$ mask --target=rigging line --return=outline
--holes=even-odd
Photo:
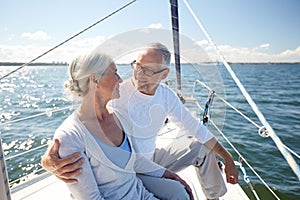
[[[235,107],[230,103],[227,101],[222,97],[216,93],[215,92],[215,96],[218,98],[231,108],[243,117],[248,121],[258,128],[261,128],[257,123],[252,120],[247,116]],[[194,84],[192,96],[194,99],[194,93],[197,82],[198,83],[208,90],[208,91],[212,91],[212,89],[206,85],[206,84],[199,80],[196,80]],[[282,145],[291,153],[299,159],[300,159],[300,156],[294,151],[290,148],[284,144]]]
[[[259,119],[265,127],[267,129],[268,133],[273,140],[277,147],[288,163],[289,165],[300,181],[300,168],[296,162],[287,149],[285,149],[283,144],[279,137],[278,137],[273,129],[269,124],[263,115],[260,111],[257,106],[236,75],[224,57],[218,49],[201,23],[189,5],[186,0],[183,0],[186,6],[192,15],[202,31],[223,63],[229,73],[237,85],[244,96],[255,113]]]
[[[4,122],[6,123],[1,123],[0,126],[3,126],[8,124],[15,123],[20,121],[24,121],[25,120],[30,119],[41,116],[46,115],[48,115],[49,110],[45,110],[47,111],[40,113],[26,117],[10,121]],[[51,111],[51,113],[58,112],[64,110],[71,109],[75,106],[71,105],[73,106],[69,106],[62,108],[55,109]]]
[[[59,47],[73,39],[78,36],[84,32],[85,32],[98,24],[103,21],[120,11],[127,7],[133,3],[137,1],[138,0],[133,0],[131,1],[120,8],[114,11],[96,22],[79,32],[70,37],[64,41],[57,45],[45,52],[28,62],[23,64],[23,65],[19,67],[14,70],[13,70],[7,74],[1,77],[0,76],[0,81],[5,78],[23,68],[29,64],[30,64],[35,61]]]
[[[45,147],[49,145],[47,144],[43,144],[45,145],[38,146],[29,150],[23,152],[7,158],[4,159],[7,161],[13,159],[20,156],[31,152]]]
[[[9,183],[12,187],[14,183],[15,184],[18,183],[18,184],[22,182],[22,181],[26,181],[26,178],[30,177],[28,176],[31,175],[33,173],[35,175],[41,171],[46,171],[41,167],[39,168],[38,168],[35,170],[30,174],[24,175],[26,176],[21,177],[10,182]]]
[[[251,123],[258,128],[259,128],[261,127],[247,116],[244,114],[239,110],[223,98],[220,96],[216,94],[216,97],[220,99],[222,101],[227,105],[230,107],[242,116]]]
[[[284,144],[283,145],[284,147],[294,155],[299,159],[300,159],[300,156],[294,151],[288,147]]]
[[[219,95],[216,93],[214,93],[215,96],[222,101],[231,108],[243,117],[248,121],[258,128],[258,129],[261,128],[261,127],[247,116],[235,107],[230,103],[223,98]],[[196,80],[193,89],[192,98],[194,98],[194,93],[196,84],[198,83],[208,90],[209,91],[213,91],[207,85],[199,80]],[[291,153],[299,159],[300,159],[300,156],[294,151],[290,148],[284,144],[282,145]],[[199,105],[198,107],[201,105],[197,104]]]
[[[261,200],[260,199],[255,190],[249,177],[247,174],[246,170],[245,169],[242,164],[243,160],[242,162],[241,158],[239,158],[239,161],[234,161],[234,162],[237,167],[238,165],[241,171],[242,171],[244,180],[248,185],[250,189],[253,193],[257,200]]]
[[[235,147],[225,135],[219,128],[211,119],[210,121],[212,125],[213,123],[213,125],[226,141],[231,147],[239,156],[247,165],[252,171],[260,180],[277,199],[280,200],[280,199],[275,193],[268,185],[263,179],[255,170],[242,155]]]
[[[251,170],[259,179],[272,194],[279,200],[280,200],[278,196],[275,193],[268,185],[263,179],[248,162],[243,156],[235,147],[225,135],[214,122],[213,120],[209,119],[210,122],[220,134],[226,141],[237,154],[246,164]],[[194,103],[203,111],[203,109],[201,105],[197,102]]]
[[[243,117],[248,121],[258,128],[259,128],[261,127],[247,116],[244,114],[239,110],[223,98],[219,95],[216,93],[215,92],[215,96],[225,103],[227,105],[230,107]],[[197,80],[196,79],[195,84],[198,83],[199,83],[204,87],[210,91],[212,91],[207,85],[199,80]],[[193,94],[194,96],[194,93]]]

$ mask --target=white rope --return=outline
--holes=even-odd
[[[248,175],[247,174],[245,169],[242,164],[242,161],[234,161],[235,165],[240,167],[241,172],[242,171],[244,178],[244,180],[248,185],[250,189],[253,193],[256,199],[259,200],[260,200],[260,199],[254,188]]]
[[[253,110],[261,122],[265,127],[267,130],[269,135],[273,140],[275,143],[277,147],[284,157],[288,163],[291,168],[294,172],[300,181],[300,169],[298,165],[295,161],[294,159],[284,146],[282,142],[278,136],[276,134],[256,105],[247,91],[231,68],[230,66],[216,46],[203,26],[189,5],[186,0],[183,0],[186,6],[192,15],[202,31],[205,35],[209,42],[212,46],[219,57],[235,82]]]

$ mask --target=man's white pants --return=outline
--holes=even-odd
[[[219,167],[217,161],[215,154],[204,145],[199,142],[193,137],[185,135],[174,140],[171,144],[166,147],[160,149],[156,149],[154,154],[153,161],[167,168],[172,171],[177,172],[188,166],[193,165],[197,168],[199,181],[200,181],[205,196],[209,199],[217,198],[224,195],[227,190]]]

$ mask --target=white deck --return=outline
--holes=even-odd
[[[61,200],[67,200],[72,199],[71,195],[66,186],[62,181],[58,180],[55,176],[46,173],[42,175],[27,183],[25,183],[17,187],[12,190],[12,200]],[[201,186],[197,178],[196,169],[192,166],[191,166],[177,173],[191,186],[194,196],[196,200],[201,200],[206,199],[202,191]],[[219,200],[249,200],[249,199],[242,189],[239,184],[231,185],[233,184],[227,184],[227,193]],[[176,129],[172,124],[168,123],[161,132],[167,133],[162,136],[160,136],[160,140],[156,144],[161,146],[167,145],[171,142],[171,138],[177,137],[178,133]]]
[[[197,176],[195,168],[192,166],[189,167],[178,173],[178,174],[181,177],[192,187],[193,193],[195,200],[204,200],[206,199],[202,191],[201,186],[197,178]],[[245,193],[242,189],[239,184],[232,185],[227,183],[227,193],[219,199],[222,200],[249,200],[248,196]]]
[[[12,200],[68,200],[72,199],[69,191],[65,183],[59,180],[54,176],[47,173],[33,180],[16,187],[12,191]]]
[[[67,188],[65,184],[52,175],[46,174],[38,178],[15,188],[12,192],[12,200],[72,200],[70,193]],[[186,180],[188,184],[192,187],[195,199],[201,200],[205,199],[204,195],[202,192],[201,187],[197,179],[197,175],[194,167],[191,166],[182,171],[178,173],[182,178]],[[238,184],[234,185],[228,183],[227,185],[228,192],[224,196],[219,199],[222,200],[250,200],[246,195],[242,189]]]

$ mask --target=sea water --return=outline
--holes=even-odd
[[[72,106],[76,109],[77,103],[71,102],[63,87],[63,82],[68,79],[67,66],[29,66],[0,81],[0,119],[2,124],[0,129],[9,176],[11,182],[27,175],[26,179],[39,173],[40,165],[40,156],[44,153],[46,146],[15,158],[14,156],[30,149],[45,145],[51,139],[55,130],[74,109],[68,109],[58,112],[48,112],[52,110]],[[184,97],[193,96],[199,101],[199,105],[203,107],[210,92],[199,84],[194,84],[195,79],[205,82],[209,88],[215,90],[217,94],[211,108],[211,117],[237,149],[246,159],[256,171],[281,199],[300,199],[300,182],[294,174],[270,137],[264,138],[258,134],[258,128],[223,103],[218,97],[224,98],[258,125],[262,125],[236,85],[224,67],[210,64],[204,65],[188,65],[182,65],[181,88]],[[300,64],[233,64],[232,68],[267,120],[284,144],[300,155],[300,145],[299,141],[300,131]],[[245,170],[261,199],[275,199],[244,162]],[[235,160],[238,160],[238,156],[210,122],[209,128],[232,154]],[[118,70],[123,79],[129,78],[131,74],[130,65],[118,65]],[[170,75],[165,82],[173,89],[177,90],[174,66],[172,66]],[[254,198],[248,186],[243,180],[243,175],[240,170],[239,183],[252,199]],[[189,103],[185,104],[196,117],[202,117],[202,111]],[[11,71],[13,67],[1,66],[0,71],[1,76]],[[29,119],[3,125],[9,121],[26,118],[27,116]],[[46,114],[32,118],[28,117],[42,113]],[[299,159],[295,157],[296,162],[300,165]]]

